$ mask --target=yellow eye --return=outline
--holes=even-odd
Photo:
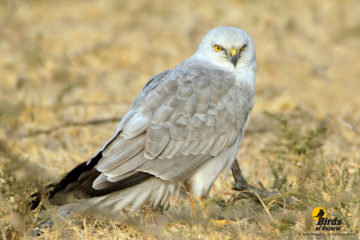
[[[219,45],[215,45],[215,47],[214,47],[216,52],[218,52],[222,50],[222,49]]]
[[[246,47],[245,45],[239,50],[244,51],[245,51]]]

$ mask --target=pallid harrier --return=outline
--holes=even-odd
[[[147,83],[127,113],[120,122],[113,136],[90,161],[80,164],[66,175],[60,182],[51,185],[47,196],[51,204],[61,205],[59,211],[74,212],[94,211],[103,213],[118,211],[126,207],[132,212],[144,205],[163,206],[168,203],[169,197],[179,190],[184,189],[199,197],[207,195],[210,188],[223,170],[228,171],[234,162],[253,104],[255,78],[254,71],[256,67],[255,49],[251,37],[243,30],[233,27],[219,27],[208,32],[194,55],[172,69],[158,74]]]

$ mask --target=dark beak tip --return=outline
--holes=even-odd
[[[230,59],[234,66],[235,68],[238,58],[237,60],[237,56],[232,56]]]

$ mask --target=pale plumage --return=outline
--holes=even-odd
[[[61,205],[61,211],[81,212],[86,211],[117,211],[129,206],[132,212],[147,203],[154,206],[167,204],[169,197],[186,185],[194,195],[205,196],[216,179],[224,169],[228,170],[235,159],[253,103],[255,77],[253,71],[256,67],[255,51],[251,38],[242,30],[229,27],[215,28],[207,34],[195,55],[185,61],[173,69],[160,73],[148,82],[120,123],[114,136],[93,159],[80,165],[71,172],[60,182],[54,185],[50,193],[50,202]],[[230,49],[236,49],[236,56],[229,57]],[[221,46],[222,52],[215,51],[213,46]]]

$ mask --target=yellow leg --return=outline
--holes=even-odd
[[[201,205],[204,209],[205,205],[206,198],[202,196],[201,195],[200,200]]]
[[[196,218],[197,218],[196,209],[196,207],[195,202],[190,193],[189,193],[188,197],[189,195],[189,200],[191,205],[193,217]]]

